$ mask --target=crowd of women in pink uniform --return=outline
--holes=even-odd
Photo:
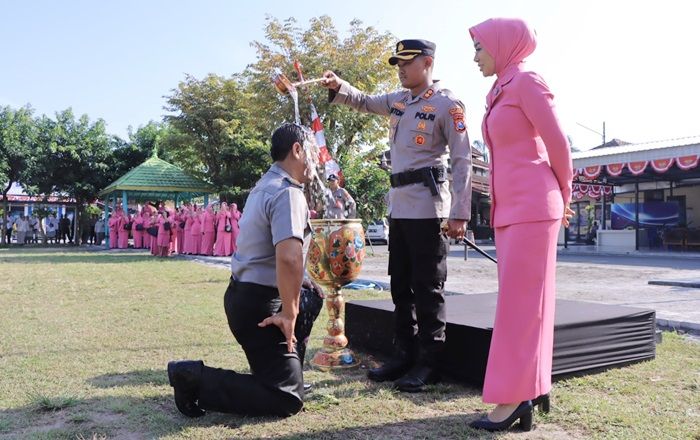
[[[229,206],[225,201],[220,204],[210,204],[204,209],[194,204],[186,203],[176,210],[159,204],[155,207],[147,202],[136,214],[131,215],[118,206],[109,220],[109,247],[123,249],[130,247],[129,242],[131,237],[135,249],[149,249],[154,256],[166,257],[175,253],[194,255],[230,256],[235,251],[239,228],[238,224],[241,214],[234,202]]]

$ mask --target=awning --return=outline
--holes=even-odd
[[[670,181],[674,182],[687,181],[700,177],[700,136],[639,144],[632,144],[572,153],[574,173],[573,198],[578,199],[588,196],[596,199],[603,195],[612,194],[612,186],[639,182]]]
[[[700,155],[694,154],[680,157],[673,157],[651,160],[646,160],[590,166],[583,168],[575,169],[574,177],[582,175],[589,179],[597,179],[604,168],[608,175],[617,177],[621,175],[626,167],[632,175],[642,175],[650,164],[652,169],[658,173],[663,173],[668,171],[675,163],[679,169],[686,171],[697,167],[700,160]]]

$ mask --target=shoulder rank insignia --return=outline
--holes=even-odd
[[[429,88],[422,96],[423,99],[427,99],[426,100],[431,98],[435,92],[434,91],[432,88]]]

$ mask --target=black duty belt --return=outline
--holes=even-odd
[[[438,184],[445,182],[447,179],[447,172],[446,168],[442,166],[436,167],[428,167],[392,174],[390,177],[391,185],[393,188],[416,183],[421,183],[430,188],[431,194],[434,196],[438,195]]]

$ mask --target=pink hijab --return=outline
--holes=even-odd
[[[526,57],[533,53],[537,45],[535,31],[528,26],[526,22],[520,19],[498,18],[492,18],[468,29],[472,38],[478,40],[484,49],[494,58],[496,75],[500,77],[505,70],[511,67],[520,65]]]

